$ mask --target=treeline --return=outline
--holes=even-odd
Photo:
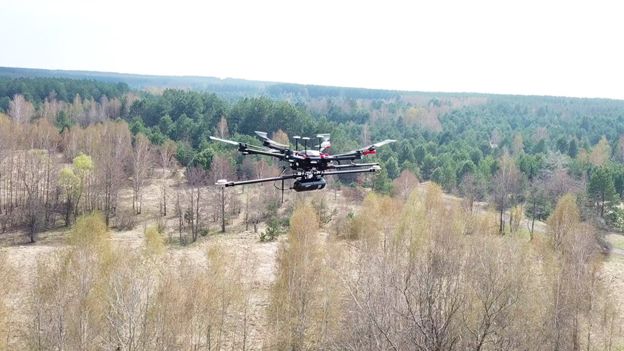
[[[48,96],[42,104],[34,104],[22,95],[13,95],[5,110],[15,121],[32,121],[42,118],[50,119],[62,131],[76,124],[84,126],[110,119],[122,119],[128,122],[133,134],[142,133],[155,145],[163,145],[168,139],[176,142],[176,159],[183,165],[199,166],[209,170],[213,156],[225,157],[239,178],[246,177],[244,159],[229,148],[209,142],[210,134],[256,144],[251,136],[256,129],[282,135],[282,141],[288,144],[288,136],[331,132],[333,150],[346,151],[389,137],[400,141],[385,148],[374,160],[382,164],[383,170],[373,185],[378,192],[391,192],[391,181],[408,169],[422,180],[433,180],[447,191],[495,203],[501,212],[501,232],[504,228],[502,212],[517,207],[537,219],[546,219],[560,193],[571,190],[580,195],[584,218],[595,213],[599,219],[613,224],[624,223],[615,205],[624,193],[624,172],[620,164],[624,159],[624,102],[613,100],[455,94],[423,94],[343,96],[317,97],[308,95],[288,101],[257,97],[229,100],[212,93],[169,89],[157,93],[128,93],[119,97],[82,98],[77,94],[70,103]],[[547,187],[548,179],[563,179],[568,185],[555,191]],[[355,182],[357,177],[340,177],[343,182]]]
[[[22,78],[12,79],[4,77],[0,77],[0,108],[7,112],[8,106],[8,101],[16,95],[22,95],[33,104],[40,105],[47,99],[49,100],[54,99],[66,102],[72,102],[77,94],[83,99],[92,99],[98,101],[104,96],[108,99],[120,98],[129,92],[129,88],[127,84],[123,83],[106,83],[94,80],[82,80],[58,78]]]
[[[16,79],[20,78],[35,79],[43,78],[54,79],[91,80],[114,84],[121,82],[137,90],[158,88],[167,89],[189,89],[214,93],[228,99],[235,99],[265,95],[278,99],[297,99],[341,97],[355,99],[363,98],[368,99],[381,99],[395,97],[400,93],[393,91],[374,89],[335,87],[267,82],[230,78],[221,79],[213,77],[177,76],[162,76],[129,74],[106,72],[54,70],[0,67],[0,76],[10,79]]]

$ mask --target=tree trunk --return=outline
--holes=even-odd
[[[536,210],[537,206],[536,205],[536,201],[534,200],[532,205],[532,218],[530,232],[530,240],[533,240],[534,228],[535,221],[536,217]]]
[[[71,198],[68,196],[66,207],[65,224],[66,227],[69,227],[71,223],[70,222],[71,213],[72,209],[71,208]]]
[[[162,189],[163,193],[163,197],[162,202],[163,200],[163,207],[162,205],[163,211],[163,216],[167,217],[167,209],[166,192],[166,184],[164,179],[163,181],[163,185]]]
[[[249,229],[249,197],[247,192],[246,196],[246,200],[245,207],[246,205],[245,212],[245,230],[248,231]]]
[[[224,233],[225,233],[225,199],[224,188],[226,188],[222,186],[221,189],[221,217],[222,221],[221,226],[221,232]]]
[[[178,224],[179,234],[180,244],[183,245],[183,233],[182,235],[183,227],[183,216],[180,203],[180,195],[178,190],[177,194],[176,207],[176,213],[178,217]]]
[[[52,152],[48,151],[48,157],[46,165],[46,173],[45,194],[44,208],[45,216],[45,225],[47,226],[49,222],[50,218],[49,193],[50,183],[51,153]]]

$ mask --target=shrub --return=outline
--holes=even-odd
[[[135,228],[137,223],[136,216],[130,211],[121,211],[116,214],[116,222],[115,220],[116,225],[115,226],[118,231],[122,231],[131,230]]]
[[[269,220],[267,224],[267,228],[260,235],[260,241],[262,242],[266,242],[275,240],[278,235],[281,234],[282,230],[282,226],[280,225],[280,221],[276,218],[274,217]]]

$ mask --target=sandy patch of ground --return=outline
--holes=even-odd
[[[606,240],[611,243],[613,249],[616,249],[622,251],[624,250],[624,235],[617,233],[607,233],[605,236]]]

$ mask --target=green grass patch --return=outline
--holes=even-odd
[[[614,234],[608,234],[606,237],[607,241],[615,248],[621,249],[624,250],[624,235]]]

